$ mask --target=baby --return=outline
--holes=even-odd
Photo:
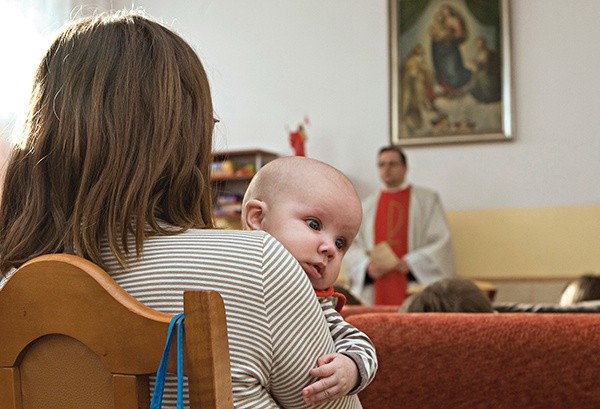
[[[317,366],[311,370],[310,375],[321,379],[302,390],[306,403],[319,404],[348,394],[358,393],[372,381],[377,367],[377,360],[374,346],[367,336],[343,320],[338,312],[343,304],[333,291],[333,286],[339,274],[343,257],[358,232],[362,217],[361,202],[350,180],[338,170],[320,161],[298,156],[278,158],[270,162],[259,170],[250,183],[243,200],[242,223],[245,229],[264,230],[279,240],[298,261],[306,273],[319,299],[336,347],[336,353],[318,357]]]

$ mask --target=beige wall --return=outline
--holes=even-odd
[[[573,206],[567,207],[456,211],[447,212],[452,233],[458,272],[461,277],[489,281],[497,287],[496,301],[505,301],[529,303],[558,303],[562,291],[568,281],[584,273],[591,272],[600,273],[600,206]]]
[[[449,212],[448,217],[452,232],[458,271],[461,276],[479,279],[561,279],[578,276],[583,273],[593,271],[600,273],[600,205],[586,206],[460,211]]]

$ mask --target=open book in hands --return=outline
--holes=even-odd
[[[385,269],[393,269],[400,261],[397,255],[396,255],[387,241],[382,241],[375,246],[369,251],[366,252],[369,257],[371,262],[376,265]]]

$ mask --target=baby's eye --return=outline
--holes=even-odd
[[[344,249],[346,246],[346,240],[342,238],[337,238],[335,242],[336,247],[340,250]]]
[[[307,219],[306,222],[311,229],[315,230],[319,230],[321,229],[321,225],[319,221],[315,219]]]

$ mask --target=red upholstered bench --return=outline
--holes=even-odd
[[[416,313],[380,313],[349,314],[346,320],[368,334],[375,344],[379,360],[379,370],[373,382],[359,394],[364,409],[411,408],[489,408],[510,409],[519,408],[536,409],[559,408],[596,409],[600,407],[600,314],[535,314],[513,313],[498,314]]]

